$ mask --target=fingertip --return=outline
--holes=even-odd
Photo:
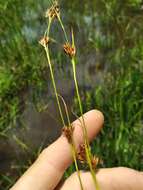
[[[85,114],[84,113],[84,117],[86,122],[87,127],[86,125],[88,136],[88,137],[90,141],[94,139],[92,138],[96,138],[95,137],[99,132],[103,126],[104,120],[104,116],[102,112],[98,110],[94,109],[89,111]]]
[[[102,122],[103,125],[104,121],[104,114],[99,110],[95,110],[97,109],[93,110],[94,111],[97,113]]]
[[[83,118],[84,118],[84,121],[87,132],[87,134],[89,141],[93,140],[97,134],[98,134],[102,127],[104,122],[104,117],[102,113],[98,110],[92,109],[94,110],[91,110],[87,112],[81,117],[77,120],[73,122],[73,125],[75,129],[74,132],[74,138],[75,142],[77,145],[77,146],[83,143],[83,138],[84,140],[83,133],[83,129],[81,129],[85,126],[81,123],[83,123]]]
[[[90,117],[94,119],[99,122],[101,128],[103,126],[104,120],[104,115],[103,114],[100,110],[94,109],[87,112],[87,114],[91,116]]]

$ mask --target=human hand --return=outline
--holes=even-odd
[[[62,135],[52,144],[48,148],[44,149],[35,162],[25,173],[10,190],[55,190],[53,189],[60,190],[80,190],[80,186],[76,172],[69,177],[61,186],[58,185],[65,171],[73,161],[72,159],[71,148],[66,138]],[[96,174],[99,185],[101,190],[143,190],[143,173],[127,168],[120,167],[116,168],[100,169]],[[90,141],[96,136],[102,127],[104,120],[102,113],[96,110],[92,110],[83,115],[84,117],[87,128],[88,137]],[[83,143],[83,138],[81,126],[80,122],[81,121],[77,120],[73,122],[73,126],[75,127],[73,135],[77,150],[78,150],[79,146]],[[84,188],[84,190],[95,190],[95,188],[92,177],[90,172],[81,172],[81,177]]]

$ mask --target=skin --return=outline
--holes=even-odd
[[[52,144],[48,148],[44,149],[32,166],[29,168],[10,190],[71,190],[80,190],[79,180],[76,172],[69,177],[64,183],[60,184],[59,183],[65,171],[73,161],[70,146],[66,138],[62,135]],[[132,169],[121,167],[117,167],[119,168],[114,168],[100,169],[97,174],[97,179],[101,190],[143,190],[143,173],[136,171]],[[97,110],[92,110],[83,115],[84,117],[87,128],[88,137],[90,141],[96,136],[102,127],[104,122],[104,118],[102,113]],[[73,135],[77,150],[78,150],[80,144],[83,143],[83,138],[81,126],[80,122],[81,121],[77,120],[73,122],[74,129],[74,133]],[[84,190],[95,190],[94,184],[90,172],[81,171],[81,177],[84,188]]]

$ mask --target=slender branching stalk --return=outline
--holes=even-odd
[[[72,153],[72,154],[74,162],[78,177],[80,184],[81,190],[85,190],[84,189],[81,178],[80,174],[80,170],[79,170],[77,161],[76,157],[77,153],[75,144],[74,139],[72,134],[71,139],[71,144],[70,142]],[[68,126],[72,131],[73,127],[70,120],[68,109],[66,104],[62,96],[60,94],[59,96],[61,99],[64,105],[65,110],[68,122]]]
[[[54,90],[54,91],[56,98],[57,103],[60,115],[63,126],[65,126],[65,123],[61,107],[57,91],[56,83],[55,82],[54,74],[51,62],[49,50],[48,44],[45,44],[44,42],[44,46],[48,62],[48,63],[50,70],[51,78]],[[50,28],[52,20],[50,17],[49,20],[47,32],[47,37],[49,37]]]
[[[66,126],[65,123],[61,107],[60,103],[59,98],[60,97],[64,105],[67,118],[68,122],[68,125],[72,132],[72,128],[73,128],[71,124],[68,110],[65,102],[63,98],[61,97],[63,96],[58,95],[57,90],[55,79],[50,57],[49,48],[48,44],[50,29],[52,21],[53,18],[49,16],[48,18],[49,18],[48,26],[44,36],[44,40],[42,44],[44,47],[46,54],[48,62],[48,63],[50,70],[51,78],[54,90],[54,92],[55,94],[58,107],[61,119],[64,127]],[[82,183],[81,177],[80,175],[80,171],[78,167],[76,156],[77,155],[76,152],[76,147],[74,141],[72,133],[71,136],[71,142],[70,142],[72,154],[75,165],[75,166],[77,173],[80,184],[81,190],[84,190]],[[66,41],[68,41],[68,40],[65,30],[64,31]],[[56,15],[53,15],[59,17],[59,21],[60,19],[60,18],[57,13]],[[49,12],[48,13],[49,15]],[[61,23],[62,25],[62,22]],[[64,27],[63,28],[64,30]]]
[[[51,24],[53,19],[56,18],[57,18],[60,24],[64,34],[66,43],[64,46],[64,49],[66,52],[70,57],[72,65],[73,73],[74,80],[77,97],[80,111],[82,120],[81,124],[83,132],[84,142],[86,158],[87,162],[89,166],[90,171],[93,178],[96,190],[99,190],[99,186],[97,182],[96,175],[91,162],[92,156],[90,149],[89,141],[88,138],[87,131],[85,123],[83,114],[83,110],[80,95],[79,90],[76,73],[76,66],[75,55],[76,51],[75,46],[73,31],[72,32],[72,46],[68,41],[68,39],[66,31],[61,19],[60,14],[59,7],[56,1],[55,0],[55,4],[53,4],[51,8],[47,10],[46,15],[49,19],[47,31],[46,30],[45,35],[43,40],[41,43],[44,47],[46,54],[50,70],[51,78],[58,107],[61,119],[64,127],[65,133],[67,135],[67,139],[69,142],[71,146],[72,153],[74,161],[80,184],[81,190],[83,190],[83,187],[81,179],[80,172],[78,168],[77,159],[77,154],[75,145],[73,137],[73,127],[70,121],[69,114],[66,104],[63,98],[57,93],[57,89],[55,81],[54,74],[52,66],[51,61],[49,50],[49,40],[50,42],[49,36]],[[65,110],[68,122],[68,128],[66,127],[63,115],[62,110],[59,99],[59,97],[61,98],[63,103],[64,103]]]

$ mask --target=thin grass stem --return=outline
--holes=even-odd
[[[50,70],[51,78],[54,90],[54,91],[56,98],[57,103],[59,111],[63,126],[65,126],[65,123],[62,111],[60,103],[58,96],[56,85],[55,81],[54,74],[51,63],[50,55],[49,54],[49,50],[48,46],[43,47],[45,48],[45,50],[48,62]]]
[[[96,189],[96,190],[100,190],[96,177],[96,175],[93,169],[91,161],[91,156],[90,147],[87,134],[86,126],[85,121],[83,115],[83,110],[80,96],[79,91],[79,90],[76,74],[76,65],[74,57],[71,60],[73,69],[73,73],[75,86],[78,100],[79,108],[80,108],[80,112],[82,119],[82,123],[84,136],[85,138],[84,137],[85,146],[86,156],[90,171],[91,171],[91,174],[93,178]]]
[[[73,137],[72,138],[72,143],[70,144],[71,146],[72,154],[74,161],[75,166],[77,173],[80,184],[81,190],[85,190],[84,189],[81,178],[80,174],[80,170],[79,170],[77,161],[76,156],[76,148],[75,143]],[[60,95],[58,95],[61,99],[64,105],[65,110],[68,122],[68,126],[72,129],[72,125],[70,119],[68,109],[66,104],[62,96]]]
[[[47,45],[45,44],[44,46],[48,62],[48,63],[50,70],[51,78],[54,90],[54,91],[56,98],[57,103],[60,115],[63,126],[65,126],[65,123],[61,107],[60,102],[58,96],[57,89],[55,81],[54,74],[52,67],[50,56],[48,44]],[[49,37],[50,29],[52,21],[52,20],[49,16],[49,19],[47,31],[45,34],[45,36],[47,32],[47,37]]]
[[[60,15],[57,15],[59,22],[64,33],[65,39],[67,43],[68,41],[68,39],[66,31],[64,26],[60,17]]]

